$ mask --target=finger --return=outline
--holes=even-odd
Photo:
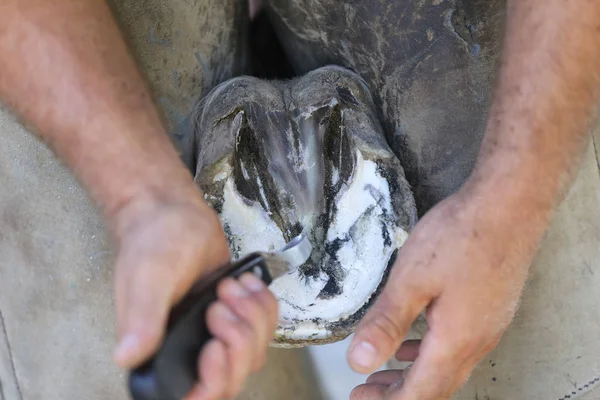
[[[248,352],[248,357],[243,359],[249,364],[248,370],[253,371],[255,366],[264,362],[265,357],[263,349],[267,340],[268,332],[268,322],[269,318],[267,310],[265,310],[258,298],[258,294],[265,289],[265,285],[257,278],[254,280],[245,273],[238,281],[232,279],[228,279],[222,282],[219,287],[217,292],[219,297],[235,314],[239,320],[245,323],[252,332],[253,341],[244,352]],[[246,371],[245,366],[242,370]]]
[[[273,338],[277,326],[278,314],[278,304],[275,297],[262,280],[250,273],[241,276],[239,281],[246,289],[252,292],[253,298],[257,303],[260,313],[256,312],[257,316],[253,318],[247,319],[257,334],[258,338],[258,342],[255,347],[254,358],[251,371],[255,372],[259,370],[266,362],[268,347]],[[233,310],[239,315],[251,316],[255,311],[244,309],[252,305],[243,303],[241,308]]]
[[[379,371],[369,376],[366,381],[367,384],[372,384],[389,386],[396,382],[400,381],[404,379],[403,370],[391,370]]]
[[[416,360],[419,354],[420,344],[421,346],[421,340],[407,340],[402,344],[396,353],[395,357],[398,361],[413,362]]]
[[[468,377],[468,367],[465,357],[461,356],[461,350],[452,345],[446,335],[438,335],[434,331],[430,331],[423,340],[419,356],[406,376],[403,385],[390,397],[396,400],[426,400],[449,399],[455,391]]]
[[[251,273],[246,273],[240,278],[240,282],[251,292],[264,308],[266,310],[268,317],[268,325],[274,329],[277,325],[278,317],[278,303],[276,298],[263,281]]]
[[[262,280],[251,273],[245,273],[236,281],[232,279],[224,280],[218,288],[218,295],[226,304],[230,305],[232,309],[239,310],[238,314],[244,321],[251,322],[259,319],[262,323],[261,330],[270,330],[262,327],[274,328],[277,324],[278,314],[278,305],[275,297]],[[265,336],[272,336],[270,333]],[[247,304],[248,308],[244,308]]]
[[[141,363],[155,351],[161,341],[171,305],[178,301],[188,290],[201,273],[220,265],[229,258],[228,246],[217,215],[206,206],[200,211],[196,205],[191,207],[161,208],[160,212],[147,215],[128,226],[122,233],[119,245],[119,254],[116,265],[116,302],[119,342],[116,347],[114,357],[117,364],[124,368],[130,368]],[[169,237],[175,236],[175,240],[164,240],[165,233]],[[199,235],[190,235],[188,231],[197,231]]]
[[[209,251],[202,263],[195,263],[193,268],[184,268],[189,262],[191,255],[175,246],[167,246],[161,249],[150,248],[146,241],[151,244],[153,237],[147,238],[142,235],[121,249],[115,268],[116,273],[115,277],[117,320],[119,340],[114,353],[115,362],[123,368],[130,368],[140,364],[150,356],[159,345],[163,337],[166,323],[172,304],[180,298],[187,291],[201,271],[206,270],[207,262],[212,263],[214,259],[226,257],[225,252],[220,250]],[[174,264],[182,269],[181,274],[174,272],[171,268]],[[213,246],[220,249],[221,246]]]
[[[388,386],[384,385],[372,384],[365,384],[355,387],[352,392],[351,391],[350,400],[384,400],[385,396]]]
[[[414,270],[412,275],[408,276],[400,272],[393,273],[385,288],[375,303],[363,319],[356,330],[348,352],[348,363],[357,373],[371,373],[388,360],[400,346],[410,327],[418,315],[426,306],[430,299],[423,289],[414,283]]]
[[[222,301],[217,301],[210,306],[207,315],[207,325],[210,331],[215,337],[224,342],[227,347],[227,358],[229,362],[229,369],[227,391],[228,396],[233,397],[240,393],[246,378],[250,374],[253,351],[253,345],[256,341],[255,334],[248,324],[243,321],[226,305]]]
[[[228,369],[227,350],[225,344],[216,339],[212,339],[204,347],[198,360],[198,364],[199,378],[200,382],[184,400],[218,400],[223,396],[226,391]]]
[[[270,329],[268,312],[259,300],[260,294],[266,290],[266,286],[257,278],[251,274],[244,274],[239,281],[232,279],[228,279],[221,284],[218,289],[218,295],[231,310],[236,314],[238,318],[249,326],[253,333],[254,340],[250,347],[249,369],[253,371],[264,363],[266,358],[266,347],[268,342],[269,331]]]
[[[122,368],[129,368],[141,364],[158,346],[162,338],[174,285],[169,282],[168,276],[164,276],[152,260],[136,259],[136,268],[129,268],[125,266],[134,261],[126,255],[117,261],[116,272],[116,300],[118,319],[119,340],[114,353],[115,362]],[[136,274],[135,271],[155,271],[152,273],[146,273]]]

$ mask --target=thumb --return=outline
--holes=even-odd
[[[129,368],[139,365],[153,353],[161,341],[164,334],[164,329],[174,294],[176,285],[171,275],[166,273],[168,264],[161,265],[160,261],[153,260],[151,256],[144,259],[130,260],[126,255],[117,260],[116,273],[116,297],[118,341],[114,354],[115,362],[122,368]]]
[[[156,351],[163,338],[167,322],[172,305],[180,300],[203,272],[209,272],[224,263],[230,258],[226,240],[215,241],[209,246],[203,246],[195,240],[185,241],[190,235],[185,235],[184,239],[171,241],[155,240],[141,236],[122,248],[116,263],[116,301],[118,332],[119,336],[114,355],[115,363],[123,368],[130,368],[140,364]]]
[[[430,299],[417,285],[409,283],[408,276],[400,271],[393,271],[391,276],[383,291],[375,303],[367,313],[357,328],[348,350],[348,362],[352,369],[361,374],[370,374],[380,367],[392,357],[400,346],[414,321],[422,310],[426,307]]]
[[[199,206],[193,201],[193,205],[162,206],[150,213],[141,214],[119,238],[119,253],[116,263],[115,290],[118,332],[118,342],[114,355],[115,362],[122,368],[130,368],[143,362],[157,349],[163,338],[166,325],[172,305],[181,299],[202,273],[208,272],[229,260],[229,248],[217,214],[205,204]]]

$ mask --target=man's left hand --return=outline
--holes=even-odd
[[[488,196],[475,195],[464,190],[438,204],[419,222],[401,250],[385,289],[359,326],[349,350],[348,356],[351,367],[359,373],[371,373],[395,354],[399,361],[416,361],[409,370],[393,370],[378,372],[369,377],[366,384],[354,389],[351,400],[427,400],[448,399],[466,380],[478,362],[495,347],[514,316],[535,248],[536,238],[528,234],[525,222],[520,223],[509,217],[510,209],[495,206]],[[403,341],[413,322],[425,308],[429,327],[423,341]]]

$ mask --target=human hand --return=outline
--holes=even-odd
[[[369,377],[366,383],[354,389],[351,400],[421,400],[448,399],[462,386],[478,362],[495,347],[514,316],[531,261],[541,235],[538,222],[521,220],[510,206],[502,206],[502,200],[464,190],[438,204],[419,222],[401,250],[385,289],[357,329],[348,353],[348,359],[352,368],[361,373],[371,373],[386,362],[394,353],[399,361],[416,361],[409,370],[393,370],[377,372]],[[414,320],[425,309],[429,327],[422,341],[403,341]],[[538,229],[528,229],[537,223]]]
[[[130,206],[123,218],[127,220],[117,237],[119,249],[116,267],[116,300],[119,341],[115,354],[116,363],[123,368],[131,368],[138,365],[156,350],[162,338],[170,309],[188,290],[199,277],[228,261],[230,252],[217,215],[203,202],[199,192],[195,189],[181,202],[162,202]],[[253,275],[243,275],[239,280],[229,279],[222,282],[217,291],[219,300],[210,307],[207,314],[208,327],[214,337],[204,348],[198,360],[198,366],[201,383],[194,388],[185,400],[214,400],[238,395],[250,373],[259,369],[264,364],[268,345],[276,328],[277,318],[277,302],[264,283]]]

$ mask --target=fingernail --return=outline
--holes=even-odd
[[[224,288],[224,292],[232,296],[237,297],[245,297],[249,295],[249,293],[242,285],[242,284],[234,280],[229,280]]]
[[[236,315],[226,306],[222,304],[218,304],[214,306],[217,307],[217,312],[218,316],[226,319],[234,321],[238,319]]]
[[[374,368],[377,361],[377,351],[375,347],[371,344],[365,341],[362,341],[357,344],[351,349],[350,356],[351,361],[358,366],[367,369]]]
[[[115,350],[115,357],[118,361],[123,362],[133,357],[138,350],[140,343],[139,339],[136,335],[130,334],[126,334],[120,341],[117,346]]]
[[[251,292],[260,292],[266,288],[266,286],[263,281],[251,273],[245,273],[240,279],[240,281],[244,286],[247,289]]]

